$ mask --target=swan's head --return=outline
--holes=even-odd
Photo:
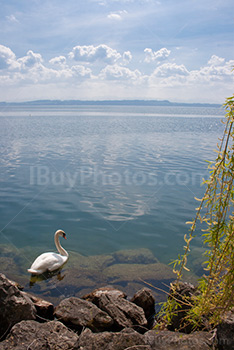
[[[62,230],[58,230],[55,232],[55,236],[56,235],[63,237],[65,239],[66,239],[66,235],[64,231]]]

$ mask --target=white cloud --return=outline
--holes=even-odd
[[[116,20],[119,21],[123,19],[123,16],[127,14],[127,11],[123,10],[124,11],[111,12],[113,13],[108,14],[107,18],[112,20]]]
[[[112,80],[134,80],[138,79],[141,75],[141,74],[138,69],[133,71],[128,68],[114,64],[116,65],[109,65],[104,68],[100,73],[100,77],[103,79]]]
[[[225,59],[219,57],[215,55],[212,55],[206,66],[202,67],[198,70],[195,70],[191,71],[190,77],[192,81],[197,82],[216,82],[214,81],[220,82],[228,80],[234,80],[234,76],[232,71],[234,64],[234,60],[232,60],[225,62]]]
[[[76,66],[72,66],[71,70],[73,74],[74,76],[74,74],[82,77],[91,77],[92,71],[90,68],[85,67],[81,65],[74,65]]]
[[[178,65],[175,63],[166,63],[156,68],[153,73],[152,76],[159,77],[166,77],[176,75],[180,75],[185,76],[189,75],[189,72],[184,65]]]
[[[9,22],[14,23],[19,23],[19,22],[16,17],[12,14],[13,15],[6,16],[6,18]]]
[[[27,55],[23,57],[18,59],[18,63],[21,65],[21,69],[29,69],[33,67],[42,63],[43,61],[42,57],[39,53],[35,53],[31,50],[30,49],[27,53]]]
[[[91,45],[86,46],[77,46],[73,48],[72,52],[69,53],[69,57],[77,61],[86,62],[90,62],[101,61],[109,63],[113,63],[117,61],[117,60],[121,58],[121,54],[119,53],[115,50],[104,44],[100,44],[102,45],[95,46]]]
[[[218,66],[222,65],[225,61],[225,59],[217,56],[216,55],[212,55],[212,56],[208,62],[208,64],[214,66]]]
[[[151,48],[147,48],[144,50],[145,54],[145,62],[148,63],[156,61],[160,61],[165,59],[168,58],[171,52],[171,51],[165,48],[161,48],[160,50],[153,52],[153,50]]]
[[[0,45],[0,70],[8,68],[14,68],[16,64],[16,57],[15,55],[10,48],[6,47],[7,46]]]
[[[201,99],[205,100],[205,92],[209,96],[216,94],[216,88],[219,93],[217,102],[224,101],[225,96],[232,95],[228,92],[233,90],[234,75],[232,71],[234,60],[227,61],[216,55],[212,55],[205,65],[189,71],[184,64],[175,63],[175,61],[163,63],[159,60],[158,64],[154,70],[148,66],[148,76],[143,70],[146,66],[136,66],[136,61],[132,62],[132,52],[126,51],[122,54],[106,45],[76,47],[68,55],[73,61],[64,56],[57,56],[47,61],[43,59],[41,54],[29,50],[25,56],[18,58],[10,48],[0,45],[0,91],[2,100],[11,93],[14,97],[13,91],[24,91],[25,95],[31,96],[33,92],[40,91],[36,98],[55,98],[56,94],[63,100],[62,91],[67,98],[75,98],[78,90],[83,99],[103,99],[115,96],[117,99],[126,98],[165,98],[178,100],[183,94],[183,98],[191,96],[198,98],[200,92]],[[162,57],[168,55],[161,49],[154,56]],[[102,60],[102,65],[96,64],[98,60]],[[77,62],[74,62],[77,53]]]
[[[132,55],[130,51],[125,51],[123,54],[123,64],[127,64],[125,65],[129,64],[132,59]]]
[[[53,65],[63,66],[66,65],[66,57],[64,56],[60,56],[52,58],[49,62],[50,63]]]

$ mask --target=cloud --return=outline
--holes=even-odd
[[[42,63],[43,61],[41,54],[37,53],[35,53],[31,50],[30,49],[27,53],[27,55],[23,57],[18,59],[18,63],[21,65],[21,69],[26,70],[24,69],[29,69],[33,67]]]
[[[87,62],[92,63],[96,61],[102,61],[110,64],[115,62],[119,59],[121,58],[121,54],[119,53],[115,50],[104,44],[100,44],[102,45],[95,46],[91,45],[86,46],[78,46],[74,47],[72,51],[68,54],[70,58],[75,60],[76,61]]]
[[[141,75],[140,71],[139,70],[135,70],[133,71],[128,68],[116,64],[114,65],[109,65],[104,68],[100,73],[100,77],[103,79],[112,80],[134,80],[138,79]]]
[[[190,75],[190,78],[195,82],[216,82],[214,81],[220,82],[228,80],[234,80],[233,72],[232,71],[234,64],[234,60],[232,60],[225,62],[225,59],[222,58],[215,55],[212,55],[206,66],[202,67],[198,70],[193,70]]]
[[[16,64],[16,57],[15,55],[10,48],[6,47],[7,46],[0,45],[0,70],[10,68],[14,68]]]
[[[222,102],[233,88],[234,76],[232,70],[234,60],[227,61],[223,58],[213,54],[205,65],[189,71],[186,66],[180,62],[160,62],[160,58],[165,57],[169,51],[160,50],[154,53],[154,57],[158,56],[158,66],[154,67],[144,65],[135,67],[136,61],[132,62],[132,53],[126,50],[122,55],[117,51],[104,44],[97,46],[76,46],[68,56],[59,55],[49,60],[44,60],[41,54],[29,50],[25,56],[17,58],[13,51],[8,47],[0,45],[0,91],[2,100],[8,96],[10,92],[14,97],[17,90],[26,92],[30,97],[33,90],[38,99],[36,92],[40,90],[40,98],[55,98],[55,92],[63,99],[62,91],[67,99],[77,96],[74,91],[84,98],[103,99],[115,96],[117,99],[126,98],[157,98],[168,98],[178,100],[183,94],[183,98],[191,96],[205,100],[207,92],[211,97],[213,92],[212,102],[218,90],[218,102]],[[102,66],[95,63],[101,60]],[[79,56],[75,61],[75,54]],[[147,76],[144,69],[148,70]],[[202,93],[204,91],[204,99]]]
[[[147,48],[144,50],[145,54],[145,60],[143,60],[147,63],[149,63],[151,62],[164,60],[170,56],[171,51],[165,48],[161,48],[160,50],[153,52],[154,51],[150,48]]]
[[[123,58],[122,56],[123,60],[123,64],[127,65],[128,64],[129,64],[132,59],[132,55],[130,51],[125,51],[123,54]]]
[[[182,65],[178,65],[175,63],[166,63],[156,68],[153,73],[152,76],[159,77],[167,77],[175,75],[189,76],[189,72],[183,64]]]
[[[123,19],[123,16],[127,14],[128,12],[124,10],[122,11],[113,12],[109,14],[108,14],[107,18],[112,20],[116,20],[119,21]]]
[[[64,56],[60,56],[52,58],[49,62],[50,63],[53,65],[63,66],[66,65],[66,57]]]
[[[9,22],[14,23],[19,23],[19,22],[16,17],[12,14],[13,15],[6,16],[6,18]]]
[[[72,66],[71,70],[73,74],[73,76],[75,75],[83,77],[91,77],[92,71],[90,68],[85,67],[81,65],[74,65],[76,66]]]
[[[215,55],[212,55],[209,61],[208,60],[208,65],[217,66],[218,66],[222,65],[225,61],[225,59],[223,58],[221,58]]]

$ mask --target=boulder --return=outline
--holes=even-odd
[[[15,284],[10,281],[2,274],[0,274],[0,316],[1,314],[0,323],[0,337],[4,338],[12,326],[19,322],[23,320],[32,320],[36,318],[36,311],[35,307],[29,297],[24,294],[17,288]]]
[[[117,333],[110,332],[96,333],[92,333],[91,330],[87,329],[82,332],[79,338],[78,345],[79,345],[78,349],[89,350],[123,350],[127,349],[140,350],[150,350],[151,348],[148,344],[147,346],[143,336],[132,329],[127,328]]]
[[[45,300],[28,293],[22,293],[25,295],[29,297],[32,301],[36,309],[36,315],[37,319],[39,322],[43,322],[54,319],[54,314],[53,316],[54,311],[54,307],[53,304]]]
[[[234,350],[234,310],[226,312],[222,318],[222,320],[218,326],[217,327],[217,331],[218,349],[221,350]]]
[[[132,303],[134,303],[139,306],[144,310],[145,314],[148,324],[148,328],[151,328],[154,322],[155,310],[155,299],[150,289],[146,288],[143,288],[137,292],[133,297],[131,300]]]
[[[145,343],[149,345],[151,350],[209,350],[214,349],[213,344],[213,340],[211,340],[212,336],[209,332],[196,332],[192,334],[188,334],[176,332],[166,331],[159,331],[151,330],[144,334]]]
[[[133,327],[137,330],[141,332],[146,332],[147,321],[145,317],[144,311],[142,308],[118,295],[110,294],[101,294],[97,302],[98,307],[105,312],[110,315],[114,322],[114,330],[116,331],[120,330],[124,328]]]
[[[31,350],[43,350],[50,349],[57,350],[62,349],[64,350],[75,349],[78,339],[78,335],[72,331],[66,328],[61,322],[57,321],[52,321],[42,324],[35,321],[22,321],[16,324],[11,330],[6,340],[0,343],[0,350],[22,350],[26,349]]]
[[[181,331],[185,333],[191,333],[193,329],[193,326],[186,321],[186,316],[192,305],[192,296],[197,294],[197,290],[192,283],[180,282],[177,284],[172,284],[170,291],[170,294],[169,299],[172,297],[176,298],[176,303],[173,316],[171,317],[171,321],[169,325],[168,324],[168,329],[171,331]]]
[[[127,296],[125,293],[117,289],[110,287],[103,287],[96,289],[90,293],[83,296],[82,299],[88,300],[89,301],[97,305],[99,300],[100,296],[104,294],[107,295],[119,297],[126,298]]]
[[[69,326],[78,330],[82,330],[83,327],[87,327],[94,331],[94,332],[98,332],[110,329],[113,323],[112,318],[105,312],[101,310],[95,305],[88,301],[79,298],[73,297],[62,300],[59,305],[55,309],[54,313],[57,318],[65,324]]]

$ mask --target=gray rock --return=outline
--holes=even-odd
[[[175,311],[172,317],[171,318],[171,322],[169,326],[168,324],[168,329],[171,331],[181,331],[185,333],[191,333],[193,330],[193,325],[192,325],[186,320],[186,316],[188,312],[191,308],[192,302],[192,296],[197,294],[197,289],[192,284],[184,282],[180,282],[177,284],[172,284],[172,286],[170,290],[170,293],[169,300],[171,297],[175,297],[177,302],[174,311]],[[179,309],[179,312],[175,312],[178,311]]]
[[[229,311],[227,312],[226,312],[217,328],[217,338],[218,340],[219,350],[234,350],[234,313],[233,311]]]
[[[88,301],[73,297],[62,300],[59,305],[55,309],[54,313],[57,318],[65,324],[77,329],[80,330],[84,327],[88,327],[95,332],[98,332],[109,329],[112,326],[113,322],[112,318],[105,312],[101,310],[95,305]]]
[[[107,294],[101,294],[97,304],[100,309],[108,313],[114,321],[114,328],[116,331],[124,328],[133,327],[138,330],[142,332],[146,331],[147,321],[145,317],[144,310],[140,307],[121,297],[113,295]]]
[[[141,335],[132,329],[127,328],[117,333],[110,332],[96,333],[97,334],[92,333],[88,328],[80,335],[78,343],[79,346],[78,349],[83,350],[123,350],[127,349],[138,350],[150,350],[151,348],[148,344],[147,346],[143,335]]]
[[[41,322],[49,321],[54,319],[54,314],[53,316],[54,311],[54,307],[53,304],[47,301],[35,296],[31,294],[22,292],[25,295],[29,297],[32,301],[36,309],[37,314],[36,316],[38,321]]]
[[[126,298],[127,296],[125,293],[117,289],[110,287],[103,287],[96,289],[90,293],[83,296],[82,299],[88,300],[89,301],[97,305],[98,303],[98,301],[101,295],[107,295],[119,297]]]
[[[152,330],[145,333],[144,337],[146,342],[150,347],[150,349],[155,350],[208,350],[213,349],[213,344],[211,339],[212,335],[207,332],[196,332],[192,334],[186,334],[177,332],[165,331],[158,331]]]
[[[64,350],[75,349],[78,339],[78,335],[72,331],[66,328],[61,322],[57,321],[52,321],[42,324],[35,321],[22,321],[18,323],[12,328],[10,333],[6,340],[0,343],[0,350],[12,350],[10,349],[19,350],[45,350],[49,349],[54,350]]]
[[[149,327],[150,329],[154,322],[155,310],[155,299],[150,289],[148,288],[143,288],[137,292],[133,297],[131,300],[132,303],[134,303],[139,306],[144,310],[146,318],[148,322],[148,329]]]
[[[17,288],[15,284],[10,281],[2,274],[0,274],[0,316],[1,314],[0,323],[0,337],[4,338],[4,337],[13,325],[23,320],[32,320],[36,318],[36,310],[31,300]]]

